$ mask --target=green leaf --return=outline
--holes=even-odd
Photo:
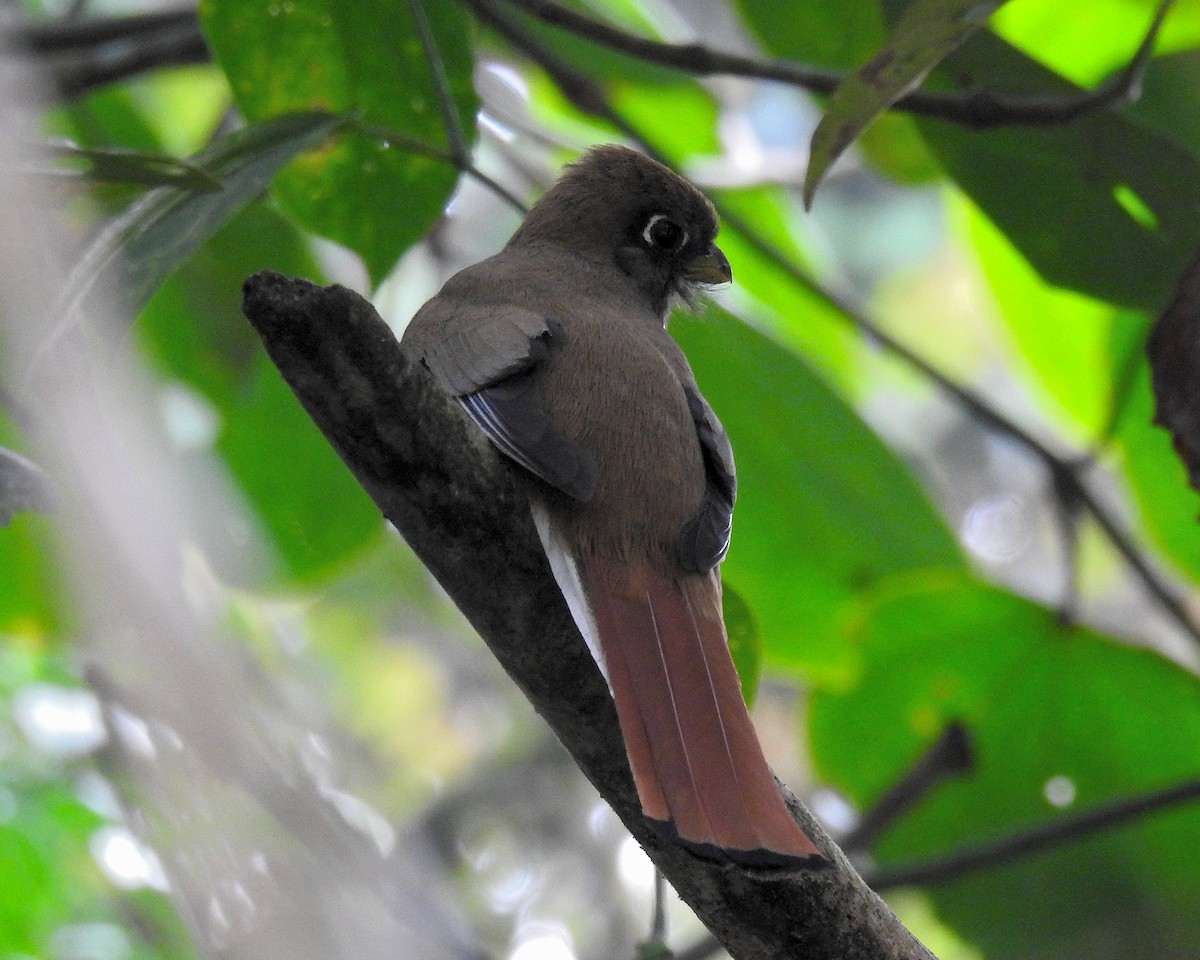
[[[0,570],[4,571],[3,582],[0,586],[0,633],[9,637],[22,636],[41,643],[60,628],[65,586],[60,582],[53,555],[53,523],[48,517],[23,512],[14,517],[11,523],[0,529]]]
[[[625,78],[611,84],[609,92],[614,108],[637,129],[653,131],[656,150],[677,162],[693,157],[719,153],[720,145],[717,130],[719,115],[718,103],[706,89],[692,82],[651,84],[630,82]],[[673,118],[670,124],[661,123],[664,116]]]
[[[122,148],[85,148],[69,143],[51,144],[51,150],[59,160],[79,160],[88,163],[88,177],[100,181],[148,186],[172,186],[191,191],[212,191],[221,189],[221,182],[197,164],[160,154],[148,153]]]
[[[866,159],[885,176],[898,184],[914,186],[943,180],[944,176],[940,165],[931,153],[911,116],[895,112],[883,114],[861,133],[858,145]]]
[[[7,525],[0,527],[0,614],[0,635],[23,638],[38,646],[65,626],[60,620],[67,605],[54,560],[53,521],[48,517],[23,510],[11,517]],[[19,433],[0,409],[0,458],[6,453],[5,447],[19,447],[21,442]]]
[[[1200,50],[1189,50],[1174,55],[1157,57],[1151,61],[1143,86],[1143,94],[1129,110],[1133,115],[1186,145],[1195,154],[1200,154]]]
[[[844,691],[820,690],[811,699],[810,720],[814,759],[821,774],[865,807],[893,783],[953,719],[967,724],[978,758],[973,774],[940,787],[888,833],[873,853],[880,866],[896,867],[957,849],[1195,777],[1200,765],[1200,683],[1194,675],[1146,650],[1129,648],[1086,629],[1060,626],[1051,611],[960,577],[901,577],[869,598],[850,627],[863,655],[859,682]],[[1200,913],[1182,905],[1200,902],[1200,861],[1194,854],[1200,809],[1177,807],[1092,837],[929,889],[940,917],[992,958],[1040,957],[1064,960],[1191,957],[1200,936]]]
[[[760,252],[740,226],[744,223],[755,235],[781,252],[785,258],[805,269],[809,263],[796,238],[803,228],[797,221],[798,205],[787,191],[779,188],[761,187],[732,191],[721,191],[713,195],[724,218],[718,242],[733,266],[735,277],[732,293],[742,300],[738,310],[766,328],[783,344],[799,351],[830,379],[853,391],[858,383],[861,340],[842,312],[811,288],[795,280],[787,271]],[[739,218],[742,224],[731,223],[730,215]]]
[[[1168,296],[1174,280],[1200,240],[1200,159],[1176,140],[1116,111],[1103,110],[1058,127],[1013,127],[979,133],[953,124],[924,120],[919,125],[932,149],[949,173],[1047,281],[1122,305],[1158,309]],[[974,86],[1001,92],[1023,91],[1057,95],[1080,93],[1078,89],[994,36],[981,32],[948,58],[935,75],[971,78]]]
[[[222,190],[197,192],[172,187],[153,191],[133,207],[121,235],[120,250],[126,263],[124,288],[135,307],[140,307],[171,271],[237,212],[263,192],[272,178],[289,160],[323,142],[345,122],[340,118],[319,114],[292,114],[244,128],[216,141],[192,161],[220,181]]]
[[[96,902],[104,885],[97,866],[87,852],[87,837],[101,822],[98,816],[87,808],[74,796],[67,778],[41,778],[17,767],[10,758],[5,769],[6,779],[15,787],[13,804],[0,828],[0,882],[5,890],[21,890],[21,896],[0,897],[0,949],[6,957],[15,954],[46,955],[56,927],[75,921]]]
[[[1145,327],[1144,319],[1100,300],[1047,284],[1003,233],[982,213],[959,195],[950,195],[949,206],[950,220],[957,234],[973,247],[992,297],[1018,354],[1012,366],[1013,372],[1024,375],[1044,404],[1074,429],[1078,443],[1089,445],[1095,442],[1108,423],[1113,401],[1114,376],[1126,356],[1126,349],[1112,340],[1115,326]]]
[[[1160,0],[1095,0],[1074,6],[1071,17],[1063,17],[1061,7],[1053,0],[1027,0],[1022,3],[1008,4],[993,19],[992,28],[1006,40],[1072,81],[1087,86],[1100,82],[1107,75],[1128,65],[1134,45],[1146,30]],[[1200,9],[1193,0],[1176,1],[1158,33],[1154,58],[1200,45]]]
[[[312,230],[348,246],[363,258],[376,284],[392,269],[400,255],[426,233],[443,209],[457,180],[457,170],[449,163],[403,150],[404,137],[438,149],[452,143],[439,106],[439,92],[408,2],[343,3],[332,0],[293,0],[276,4],[252,0],[206,0],[200,4],[201,22],[217,60],[226,72],[241,110],[254,121],[301,109],[356,113],[365,125],[391,133],[396,144],[354,131],[288,167],[274,185],[287,211]],[[455,121],[471,140],[478,103],[473,87],[469,26],[459,5],[448,0],[421,0],[454,103]]]
[[[904,11],[890,32],[887,41],[869,62],[844,78],[838,87],[813,135],[803,191],[806,206],[810,204],[817,186],[834,162],[850,144],[894,102],[921,83],[930,70],[986,23],[987,19],[1006,0],[914,0]]]
[[[215,446],[268,534],[287,578],[304,581],[323,578],[381,535],[383,526],[377,510],[291,394],[239,310],[243,278],[263,268],[320,279],[320,272],[295,228],[258,204],[243,211],[195,253],[149,303],[137,326],[148,350],[162,370],[204,398],[216,423]],[[239,532],[213,528],[210,523],[197,532],[219,565],[222,557],[231,558],[227,575],[238,576]]]
[[[736,0],[734,4],[764,49],[772,55],[830,68],[847,68],[859,65],[884,42],[885,31],[878,3],[872,2],[838,3],[792,3],[783,8],[778,0]]]
[[[166,152],[161,132],[157,130],[134,92],[124,85],[113,85],[98,90],[85,97],[60,106],[51,111],[47,118],[47,126],[56,135],[65,137],[86,147],[103,148],[117,146],[150,154]]]
[[[94,288],[120,290],[133,310],[141,307],[172,270],[234,214],[264,190],[269,180],[290,158],[322,141],[345,121],[339,118],[315,114],[296,114],[245,128],[217,141],[192,160],[220,182],[222,190],[198,192],[177,187],[158,188],[147,193],[93,243],[68,280],[63,325],[53,334],[60,337],[69,325],[80,323],[82,302]]]
[[[842,622],[858,593],[876,580],[897,571],[932,566],[958,567],[963,563],[955,541],[910,473],[844,402],[789,351],[719,310],[711,309],[700,320],[677,316],[671,330],[686,350],[701,387],[731,436],[738,468],[739,488],[731,552],[721,571],[749,606],[759,624],[767,661],[778,667],[801,668],[815,675],[841,674],[850,667],[851,652],[842,644]]]

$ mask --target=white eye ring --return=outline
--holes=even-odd
[[[649,220],[642,234],[643,241],[649,246],[672,250],[678,250],[687,245],[689,239],[688,232],[664,214],[654,214]],[[677,227],[680,232],[680,239],[675,243],[669,246],[662,245],[652,237],[653,228],[661,221],[666,221]]]

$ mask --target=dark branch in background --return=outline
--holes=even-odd
[[[72,99],[114,82],[124,80],[154,69],[209,62],[211,55],[201,34],[194,9],[114,18],[67,18],[45,23],[24,23],[13,26],[3,37],[5,53],[22,52],[38,57],[63,99]]]
[[[1200,798],[1200,778],[1138,797],[1113,801],[1090,810],[1002,838],[996,841],[961,850],[926,862],[868,874],[867,879],[874,890],[884,891],[910,885],[932,885],[958,879],[969,874],[994,868],[1080,840],[1090,835],[1115,828],[1178,805],[1194,802]]]
[[[9,32],[8,44],[47,59],[65,98],[160,67],[207,62],[210,58],[193,9],[114,18],[67,17],[50,23],[21,24]],[[1008,94],[985,90],[963,92],[914,91],[897,101],[891,109],[944,120],[977,129],[1008,125],[1063,125],[1093,111],[1136,100],[1161,25],[1174,0],[1161,0],[1149,29],[1128,65],[1094,91],[1058,95]],[[721,75],[780,82],[819,94],[832,93],[846,74],[778,59],[747,57],[714,50],[701,44],[670,44],[639,36],[547,0],[505,0],[509,4],[551,26],[640,60],[700,77]],[[432,69],[440,98],[448,91],[443,70],[440,77],[427,17],[417,0],[409,0],[415,22]],[[502,16],[493,4],[469,3],[483,19]],[[464,140],[453,141],[454,127],[448,127],[454,152],[463,153]]]
[[[476,166],[468,153],[465,158],[458,157],[452,151],[426,143],[393,131],[387,127],[360,119],[351,122],[354,128],[364,134],[409,152],[441,161],[455,167],[463,174],[476,180],[521,214],[527,213],[527,208],[521,199]]]
[[[432,79],[452,156],[461,169],[472,165],[470,148],[464,133],[446,71],[444,61],[433,34],[432,28],[421,0],[408,0],[408,5]]]
[[[1007,94],[984,90],[955,93],[916,91],[898,100],[890,109],[953,122],[976,130],[1008,125],[1063,125],[1093,111],[1136,100],[1163,20],[1174,0],[1162,0],[1144,38],[1127,67],[1093,91],[1058,95],[1034,94]],[[755,58],[717,51],[700,44],[670,44],[639,36],[548,0],[502,0],[551,26],[642,61],[700,77],[722,75],[782,82],[818,94],[831,94],[846,76],[842,72],[823,70],[784,60]]]
[[[538,542],[527,507],[508,469],[454,401],[439,391],[426,371],[407,362],[389,328],[362,298],[337,286],[327,289],[264,272],[247,282],[244,308],[284,378],[360,483],[447,591],[584,772],[680,894],[739,960],[802,956],[812,960],[931,960],[931,956],[902,926],[801,808],[795,807],[803,825],[824,845],[832,866],[819,872],[768,878],[700,859],[652,832],[641,813],[607,688],[570,618]]]
[[[1078,620],[1080,601],[1079,542],[1083,507],[1070,486],[1063,483],[1064,473],[1050,471],[1050,490],[1055,508],[1055,518],[1058,531],[1058,537],[1063,553],[1062,564],[1065,574],[1062,596],[1059,603],[1058,614],[1059,622],[1065,626],[1074,625]],[[1093,463],[1090,457],[1077,459],[1076,469],[1081,472]]]
[[[904,775],[886,791],[866,813],[855,828],[841,840],[842,847],[849,851],[866,850],[890,827],[939,786],[948,780],[969,773],[974,765],[974,755],[969,732],[962,723],[953,722]]]
[[[6,38],[9,45],[27,49],[34,53],[43,55],[75,50],[91,50],[114,42],[133,43],[147,36],[170,31],[199,31],[195,10],[184,9],[120,17],[74,18],[23,23],[12,27]]]
[[[546,73],[570,103],[582,112],[602,118],[613,125],[631,139],[641,141],[636,132],[613,111],[602,89],[589,77],[559,58],[528,33],[517,20],[500,9],[500,5],[490,0],[460,0],[464,5],[470,8],[481,23],[491,27],[515,48]]]

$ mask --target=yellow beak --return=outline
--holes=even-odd
[[[693,259],[687,266],[684,272],[686,279],[693,282],[712,285],[732,282],[732,270],[726,255],[713,243],[707,252]]]

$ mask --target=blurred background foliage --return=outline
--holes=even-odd
[[[256,695],[203,703],[299,762],[288,783],[315,796],[312,817],[268,797],[237,762],[224,767],[86,672],[76,585],[59,560],[53,513],[17,510],[0,536],[0,957],[99,960],[273,955],[254,940],[268,895],[221,859],[288,889],[269,850],[296,844],[306,822],[338,820],[397,872],[389,909],[402,939],[378,937],[381,955],[564,960],[631,956],[647,934],[652,879],[646,862],[308,420],[238,312],[241,280],[265,268],[367,292],[397,330],[452,272],[496,250],[561,165],[592,143],[620,140],[654,151],[701,184],[717,202],[737,283],[673,327],[734,441],[742,487],[726,577],[735,650],[773,764],[843,837],[953,724],[970,737],[970,768],[927,771],[916,801],[852,847],[907,922],[943,958],[1192,958],[1200,941],[1200,810],[1154,797],[1200,778],[1200,503],[1154,414],[1143,342],[1200,237],[1200,2],[1018,0],[1008,3],[793,0],[575,0],[564,30],[533,0],[202,0],[199,11],[120,0],[28,3],[5,10],[13,50],[46,69],[54,85],[32,167],[75,246],[66,300],[86,304],[99,287],[124,289],[120,334],[145,376],[154,434],[179,478],[182,588],[241,652],[234,659]],[[613,44],[595,21],[633,36],[814,68],[804,83],[695,69],[694,48]],[[374,914],[330,904],[321,956],[370,956]],[[39,401],[13,388],[0,407],[0,447],[40,460],[22,409]],[[1119,86],[1156,14],[1166,10],[1132,104],[1083,93]],[[881,52],[901,65],[885,90],[859,71],[813,141],[826,93]],[[671,946],[694,958],[717,951],[681,903],[671,903]],[[175,737],[175,794],[129,758]],[[1145,809],[1088,833],[1071,818],[1142,797]],[[331,872],[358,870],[359,859],[305,837],[308,858]],[[1060,843],[1012,853],[1012,840],[1049,823],[1066,824]],[[253,801],[270,815],[264,828],[211,826]],[[1010,122],[985,127],[968,108],[1006,103],[1014,96]],[[881,112],[925,75],[932,99]],[[1007,855],[956,868],[955,855],[990,843]],[[69,334],[48,321],[44,349]]]

